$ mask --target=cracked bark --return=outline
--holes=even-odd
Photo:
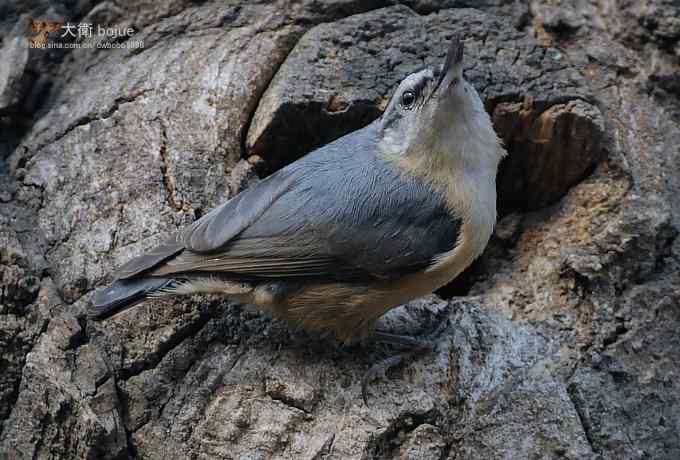
[[[163,122],[159,120],[160,130],[160,147],[159,154],[161,158],[161,169],[162,181],[166,192],[168,205],[173,209],[180,211],[184,210],[183,204],[176,198],[172,167],[172,163],[169,156],[168,147],[167,131]]]
[[[560,31],[560,8],[548,0],[532,3],[532,20],[519,20],[504,2],[486,2],[473,11],[457,0],[437,5],[453,9],[430,14],[431,1],[406,2],[413,11],[397,7],[361,14],[384,4],[339,0],[319,10],[315,2],[227,5],[159,5],[152,11],[130,4],[121,20],[139,24],[150,46],[141,53],[73,53],[54,78],[57,90],[0,175],[0,196],[11,196],[0,209],[0,225],[15,228],[18,244],[0,245],[2,283],[18,281],[22,300],[0,310],[0,358],[13,361],[1,384],[19,390],[1,401],[0,452],[60,458],[84,457],[159,458],[166,456],[232,458],[245,455],[278,458],[405,458],[586,457],[593,451],[604,458],[677,458],[677,384],[664,376],[677,374],[678,280],[679,166],[673,147],[680,144],[680,133],[673,119],[678,99],[664,66],[649,67],[639,45],[664,46],[659,59],[670,59],[667,41],[637,19],[650,13],[633,10],[599,18],[602,24],[629,20],[627,31],[593,27],[600,10]],[[265,173],[292,160],[301,152],[376,117],[395,80],[444,51],[446,35],[460,29],[467,33],[468,78],[484,92],[488,106],[511,148],[516,167],[499,180],[500,194],[511,203],[476,271],[465,282],[466,301],[449,303],[452,323],[442,337],[447,346],[394,372],[387,382],[376,382],[370,410],[360,404],[358,381],[374,358],[374,351],[339,351],[288,331],[282,324],[214,299],[187,299],[156,303],[105,323],[90,324],[82,316],[94,288],[107,281],[110,270],[244,187],[253,168],[241,160],[254,152],[265,159]],[[427,311],[441,309],[447,304],[431,296],[393,313],[385,322],[398,332],[432,321]],[[564,147],[573,137],[597,138],[600,120],[588,107],[596,105],[604,122],[606,157],[602,163],[596,148]],[[531,133],[544,131],[548,114],[557,126],[572,130],[564,143],[555,133],[543,147]],[[559,152],[564,174],[547,179],[552,157],[530,162],[533,157]],[[38,273],[42,293],[36,297],[22,282]],[[59,321],[79,324],[85,336],[72,338]],[[8,262],[2,247],[22,246],[20,258]],[[540,181],[513,184],[521,172]],[[314,126],[295,138],[293,128]]]
[[[576,412],[585,436],[591,449],[595,453],[599,453],[595,448],[593,442],[592,433],[592,429],[589,424],[589,418],[585,415],[583,411],[584,409],[582,403],[579,403],[578,397],[575,392],[576,391],[572,385],[567,388],[567,392],[570,398],[574,408]]]

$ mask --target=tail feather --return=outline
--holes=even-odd
[[[170,278],[159,278],[149,277],[147,278],[141,278],[121,280],[117,280],[105,289],[96,292],[88,316],[93,319],[104,319],[112,316],[143,301],[158,291],[172,287],[177,281]]]

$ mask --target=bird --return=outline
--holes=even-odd
[[[484,251],[496,222],[496,176],[499,163],[506,153],[479,95],[463,74],[464,39],[453,35],[443,65],[424,66],[405,77],[395,89],[383,113],[371,123],[317,149],[249,187],[183,229],[169,236],[162,244],[120,266],[111,285],[95,293],[88,317],[101,321],[148,299],[168,295],[219,294],[236,303],[251,305],[287,322],[292,328],[333,335],[340,344],[354,344],[380,332],[387,341],[401,336],[375,331],[379,318],[392,308],[432,292],[453,280]]]

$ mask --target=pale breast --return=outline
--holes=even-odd
[[[487,244],[492,233],[496,220],[496,206],[495,169],[489,170],[480,169],[472,172],[459,170],[451,175],[451,179],[444,183],[440,183],[446,195],[446,200],[450,208],[462,221],[461,232],[453,249],[439,255],[434,263],[427,271],[432,274],[434,284],[437,284],[436,289],[451,281],[470,265],[483,251]]]

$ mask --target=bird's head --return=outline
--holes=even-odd
[[[463,41],[456,36],[451,43],[443,65],[423,69],[409,75],[399,84],[380,120],[380,148],[387,155],[412,162],[426,161],[436,167],[452,164],[456,168],[489,168],[494,170],[505,153],[500,144],[489,117],[475,88],[465,80],[463,73]]]

